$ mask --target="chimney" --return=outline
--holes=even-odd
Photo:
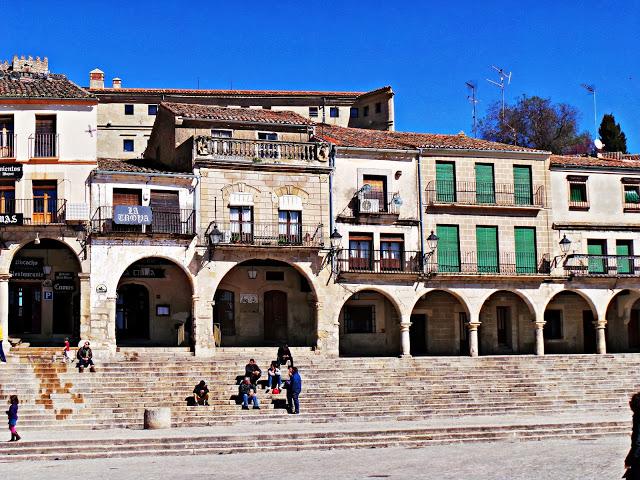
[[[120,78],[116,77],[112,79],[112,88],[115,89],[120,89],[122,85],[122,81]]]
[[[90,72],[90,80],[89,89],[104,89],[104,72],[97,68]]]

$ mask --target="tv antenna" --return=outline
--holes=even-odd
[[[477,118],[476,105],[478,102],[476,95],[477,86],[476,82],[468,81],[464,83],[470,90],[470,95],[467,96],[468,101],[472,104],[472,127],[473,137],[476,138],[477,134]]]
[[[507,85],[511,85],[510,84],[512,72],[506,73],[506,71],[502,68],[493,65],[490,67],[497,72],[499,76],[499,82],[489,79],[485,79],[490,83],[500,88],[501,90],[501,99],[502,103],[501,116],[502,123],[504,123],[505,111],[505,78],[507,81]]]
[[[598,133],[597,126],[597,120],[596,97],[596,89],[595,85],[591,84],[586,84],[584,83],[580,85],[583,88],[590,94],[593,96],[594,121],[594,138],[597,138]]]

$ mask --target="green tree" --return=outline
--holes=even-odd
[[[604,145],[604,151],[609,152],[617,152],[628,153],[627,151],[626,136],[622,130],[619,123],[617,125],[613,114],[605,114],[600,125],[598,132],[600,139]]]
[[[578,133],[578,113],[577,109],[567,104],[553,104],[551,100],[536,96],[528,97],[524,95],[518,99],[514,105],[506,105],[503,120],[501,105],[498,101],[490,106],[485,117],[479,121],[479,129],[481,138],[488,140],[511,144],[548,151],[558,154],[583,153],[584,145],[591,142],[591,138],[587,132]]]

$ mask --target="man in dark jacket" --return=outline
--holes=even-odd
[[[195,387],[193,391],[194,397],[196,404],[208,406],[209,404],[208,399],[209,401],[209,389],[204,380],[201,380]]]
[[[293,366],[293,360],[292,355],[289,348],[286,343],[278,348],[277,356],[277,360],[280,366],[289,363],[289,366]]]
[[[92,359],[92,351],[90,347],[90,342],[86,341],[83,347],[80,348],[77,353],[78,364],[79,372],[82,373],[87,366],[90,366],[90,371],[95,373],[95,368],[94,363]]]
[[[261,375],[261,370],[256,363],[254,359],[250,359],[249,363],[245,366],[245,377],[249,377],[251,383],[255,388],[257,382]]]
[[[289,413],[295,414],[299,414],[299,395],[302,389],[302,380],[297,367],[289,367],[288,371],[290,377],[287,384],[287,401]]]
[[[260,409],[258,397],[253,385],[251,383],[249,377],[245,377],[243,381],[239,386],[239,395],[242,400],[242,410],[249,410],[248,404],[250,400],[253,404],[253,409]]]

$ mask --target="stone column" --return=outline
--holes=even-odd
[[[597,335],[597,354],[606,354],[607,352],[606,340],[605,331],[606,325],[606,321],[602,322],[598,322],[595,326]]]
[[[404,318],[400,324],[401,344],[402,349],[401,358],[407,358],[411,357],[410,344],[410,330],[411,322]]]
[[[209,308],[209,312],[206,311],[206,305],[211,306],[210,302],[200,302],[198,296],[194,295],[192,298],[192,339],[194,347],[195,356],[210,357],[214,356],[216,348],[214,338],[212,314],[212,308]]]
[[[468,330],[469,352],[470,357],[477,357],[479,352],[478,345],[478,327],[480,326],[480,322],[469,322],[467,325]]]
[[[5,354],[9,352],[11,346],[8,340],[9,336],[8,326],[9,310],[9,283],[10,275],[6,274],[0,276],[0,325],[3,337],[2,340],[2,346]]]
[[[117,349],[116,330],[116,319],[117,297],[107,297],[107,318],[104,327],[95,332],[102,338],[99,338],[100,342],[104,342],[106,348],[111,354],[115,354]]]
[[[535,321],[535,351],[536,355],[542,356],[545,354],[544,337],[544,326],[546,322],[542,321],[542,322]]]
[[[91,329],[91,297],[90,274],[86,273],[79,273],[78,276],[80,283],[80,318],[79,333],[80,339],[86,339],[90,337]]]

